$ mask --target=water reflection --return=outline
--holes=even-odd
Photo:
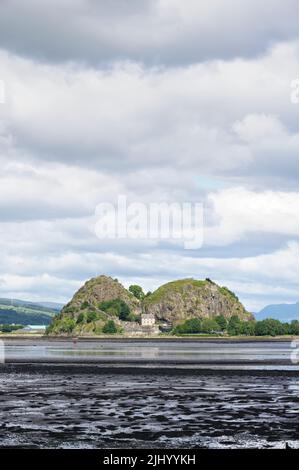
[[[87,362],[91,360],[100,362],[109,360],[113,361],[122,360],[138,361],[147,360],[154,364],[156,361],[168,363],[189,362],[204,363],[208,362],[231,363],[240,362],[247,363],[262,362],[266,364],[277,363],[291,365],[290,355],[291,351],[291,343],[287,342],[229,343],[212,341],[208,342],[192,341],[188,342],[172,341],[153,341],[143,342],[131,340],[127,342],[121,341],[80,341],[76,343],[70,341],[32,341],[11,340],[5,343],[5,352],[6,362],[13,360],[27,361],[42,360],[48,361],[55,360],[78,360]]]

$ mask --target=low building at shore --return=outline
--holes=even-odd
[[[144,326],[154,326],[155,324],[155,316],[151,314],[142,314],[141,317],[141,325]]]

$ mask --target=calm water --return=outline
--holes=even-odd
[[[29,362],[33,361],[74,362],[96,362],[101,363],[108,362],[127,363],[131,362],[142,363],[147,362],[153,365],[162,363],[167,364],[183,363],[198,364],[214,363],[223,364],[259,365],[264,366],[273,364],[277,366],[296,367],[291,361],[291,353],[295,351],[290,342],[256,342],[240,343],[189,341],[191,342],[175,341],[151,341],[143,342],[131,340],[126,342],[116,341],[82,341],[75,343],[71,341],[25,341],[13,340],[5,342],[5,355],[6,361],[16,361]]]
[[[180,341],[164,342],[114,342],[80,342],[74,345],[71,341],[55,342],[13,340],[5,344],[6,364],[0,366],[0,447],[87,448],[184,447],[190,448],[285,447],[287,441],[292,447],[299,447],[299,376],[298,367],[290,362],[291,347],[289,342],[254,343],[184,342]]]

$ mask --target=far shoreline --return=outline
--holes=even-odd
[[[149,336],[145,337],[139,336],[103,335],[83,336],[60,335],[18,334],[13,333],[11,334],[0,334],[0,340],[4,341],[9,340],[17,341],[18,340],[24,340],[58,342],[107,342],[154,342],[207,342],[230,343],[240,343],[279,342],[291,342],[297,340],[299,341],[299,336],[284,335],[284,336],[220,336],[201,336],[197,335],[167,336]]]

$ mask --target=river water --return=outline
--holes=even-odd
[[[178,447],[192,448],[285,447],[287,441],[291,447],[299,447],[299,374],[297,366],[290,361],[291,343],[226,343],[170,342],[80,342],[76,344],[70,342],[18,341],[7,342],[5,349],[6,363],[0,367],[0,447],[67,448],[149,448],[153,447],[164,448]]]
[[[219,364],[226,365],[251,366],[263,368],[273,365],[285,368],[291,367],[299,369],[299,367],[291,361],[292,354],[299,350],[299,343],[295,349],[290,342],[249,342],[207,341],[197,341],[171,340],[165,341],[157,340],[149,341],[135,340],[81,341],[75,342],[71,340],[56,341],[16,340],[5,340],[5,361],[10,362],[48,362],[99,363],[139,364],[148,363],[153,366],[156,364],[173,365],[177,363],[196,366]]]

